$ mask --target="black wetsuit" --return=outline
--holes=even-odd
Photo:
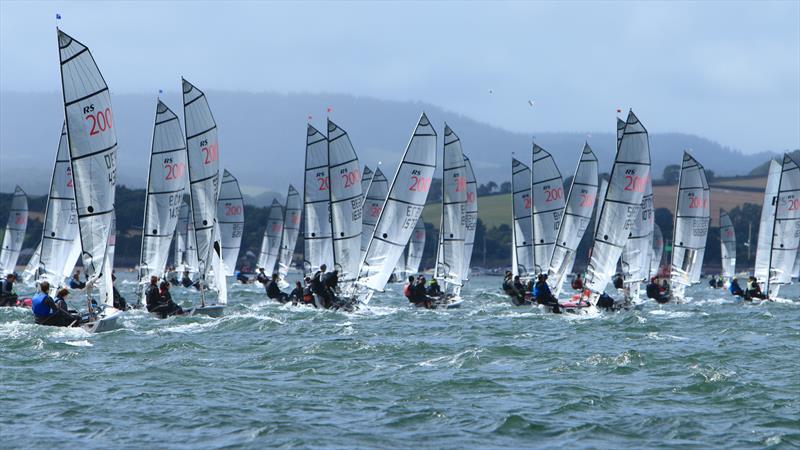
[[[128,307],[126,300],[122,297],[115,285],[113,288],[113,307],[119,310],[126,311]]]
[[[270,281],[269,277],[267,277],[265,273],[259,272],[256,278],[256,281],[260,283],[265,285]]]
[[[661,289],[659,285],[654,282],[650,282],[646,287],[646,293],[647,297],[653,299],[659,303],[666,303],[669,299],[668,295],[661,293]]]
[[[86,287],[86,283],[81,281],[74,278],[72,278],[69,283],[69,287],[72,289],[83,289]]]
[[[181,282],[180,284],[185,288],[191,287],[193,284],[192,280],[187,276],[183,276],[185,277],[182,277]]]
[[[537,303],[551,307],[554,313],[560,313],[560,308],[557,299],[553,296],[547,283],[543,281],[537,281],[534,287],[534,298]]]
[[[265,287],[268,298],[275,300],[281,303],[286,303],[289,299],[287,294],[281,291],[276,281],[274,280],[270,280]]]
[[[411,296],[410,297],[411,302],[418,307],[424,307],[429,308],[431,307],[431,303],[426,291],[425,286],[420,283],[415,283],[410,289]]]
[[[622,277],[618,277],[614,279],[613,283],[614,287],[618,289],[622,289],[623,287],[624,286]]]
[[[338,303],[338,299],[336,295],[336,291],[338,287],[338,275],[333,272],[327,272],[322,278],[322,280],[327,298],[328,307],[333,306]]]
[[[16,306],[18,298],[13,289],[13,282],[6,280],[2,280],[0,286],[0,307],[7,306]]]
[[[434,284],[430,284],[426,290],[426,294],[429,296],[434,297],[438,297],[442,295],[442,292],[437,282]]]
[[[313,293],[321,298],[324,308],[329,308],[331,305],[329,301],[329,297],[326,291],[325,285],[323,279],[326,274],[321,271],[317,271],[313,276],[311,282],[311,288]]]
[[[295,287],[295,288],[289,295],[292,301],[296,302],[300,302],[303,300],[304,294],[304,289],[301,287]]]
[[[604,292],[599,298],[596,304],[597,308],[609,309],[607,310],[613,309],[615,303],[613,298]]]

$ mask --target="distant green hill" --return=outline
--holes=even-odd
[[[487,228],[498,227],[502,224],[510,225],[512,220],[511,201],[511,194],[499,194],[501,195],[481,196],[478,197],[478,212],[479,218]],[[428,203],[423,210],[423,218],[424,222],[433,224],[435,228],[439,227],[441,212],[441,202]]]
[[[768,173],[770,162],[770,160],[757,166],[749,172],[749,176],[766,176]],[[800,163],[800,148],[789,153],[792,158],[797,162]],[[781,162],[780,158],[775,158],[776,161]]]

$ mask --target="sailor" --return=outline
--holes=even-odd
[[[712,276],[711,276],[708,283],[710,287],[715,288],[720,287],[722,287],[717,285],[717,281],[716,277]]]
[[[521,276],[517,275],[514,277],[513,284],[514,290],[519,294],[521,294],[524,299],[525,286],[521,281],[520,277]]]
[[[662,282],[660,290],[661,291],[661,295],[664,296],[664,295],[669,296],[670,294],[670,287],[668,282],[665,278]]]
[[[263,285],[265,285],[270,281],[268,277],[266,276],[264,268],[259,268],[259,272],[256,277],[256,281],[262,284]]]
[[[157,310],[163,317],[175,315],[182,315],[184,312],[180,306],[173,301],[169,289],[170,285],[168,281],[162,280],[159,286],[159,306]]]
[[[126,300],[122,297],[115,284],[116,278],[115,274],[112,273],[113,302],[113,307],[119,310],[124,311],[129,309]]]
[[[577,290],[579,291],[583,289],[583,282],[580,274],[576,274],[576,276],[573,280],[571,284],[572,289]]]
[[[16,274],[12,273],[6,275],[4,280],[0,281],[0,307],[7,306],[16,306],[17,304],[18,297],[14,290],[13,286],[16,279]]]
[[[69,287],[72,289],[83,289],[86,287],[86,283],[80,281],[80,272],[76,271],[73,275],[69,283]]]
[[[305,280],[305,285],[303,291],[303,295],[302,300],[304,304],[315,306],[313,293],[311,285],[311,278],[306,276]]]
[[[267,283],[265,287],[268,298],[275,300],[281,303],[285,303],[289,300],[289,296],[285,293],[281,291],[278,285],[278,274],[273,272],[271,280]]]
[[[533,288],[532,294],[534,299],[537,303],[551,307],[554,313],[560,313],[560,310],[557,299],[553,295],[546,281],[548,277],[547,274],[542,273],[537,277],[537,281]]]
[[[291,300],[294,306],[303,301],[304,294],[304,290],[301,282],[297,281],[294,288],[289,295],[290,300]]]
[[[408,278],[408,283],[404,285],[403,292],[404,295],[409,301],[413,303],[413,298],[412,300],[413,292],[413,288],[415,281],[414,275],[410,275]]]
[[[57,291],[55,300],[54,300],[57,307],[72,314],[76,314],[78,312],[69,310],[69,306],[66,300],[69,294],[69,290],[65,288],[62,288]]]
[[[176,285],[180,284],[180,280],[177,277],[177,273],[174,266],[170,266],[167,268],[166,275],[166,279],[172,284]]]
[[[515,295],[513,291],[513,283],[512,278],[513,276],[511,271],[506,271],[502,285],[502,288],[504,292],[508,295]]]
[[[767,299],[767,296],[762,292],[758,283],[754,276],[750,276],[747,283],[747,289],[745,293],[745,300],[760,299]]]
[[[603,292],[599,298],[596,304],[597,307],[609,310],[613,309],[615,302],[613,298],[609,296],[606,292]]]
[[[62,327],[77,326],[80,324],[80,316],[70,314],[67,309],[61,309],[49,294],[50,286],[48,282],[44,281],[40,283],[40,292],[32,298],[32,310],[36,323],[41,325]]]
[[[339,279],[338,277],[339,273],[338,269],[331,272],[327,273],[321,278],[324,286],[327,297],[329,307],[334,305],[338,300],[337,296]]]
[[[328,308],[331,306],[326,288],[323,280],[326,274],[326,270],[327,268],[325,264],[322,264],[317,272],[313,276],[311,282],[311,287],[313,294],[319,296],[322,302],[323,307]]]
[[[426,281],[424,276],[419,276],[416,282],[411,289],[411,300],[413,304],[417,307],[424,307],[428,309],[432,308],[432,303],[431,299],[427,296],[427,292],[425,286],[425,281]]]
[[[192,287],[193,283],[189,275],[189,271],[185,270],[182,275],[182,277],[180,281],[180,284],[185,288]]]
[[[646,287],[646,293],[647,297],[653,299],[659,303],[666,303],[669,299],[668,295],[666,296],[663,294],[661,289],[657,282],[657,277],[652,277],[650,281]]]
[[[621,275],[622,274],[618,274],[616,278],[613,281],[614,287],[617,289],[622,289],[624,286],[623,279]]]
[[[434,297],[438,297],[442,295],[442,292],[439,285],[437,281],[434,277],[430,282],[427,288],[426,293],[428,296]]]
[[[729,290],[730,293],[735,296],[741,297],[745,296],[743,291],[738,283],[738,281],[736,278],[732,278],[730,283]]]

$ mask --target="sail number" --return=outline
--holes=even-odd
[[[15,224],[18,225],[25,224],[27,221],[27,214],[17,214],[15,220]]]
[[[466,190],[467,182],[466,177],[462,176],[457,176],[455,179],[455,183],[456,187],[455,191],[458,192],[462,192]]]
[[[200,141],[201,151],[204,155],[204,164],[210,164],[218,160],[218,143],[211,143],[209,144],[207,140]]]
[[[104,155],[104,160],[108,170],[109,170],[108,175],[108,180],[110,184],[116,184],[116,153],[112,152]]]
[[[273,224],[271,228],[273,233],[278,233],[282,232],[283,226],[281,223],[273,223]]]
[[[471,203],[469,204],[475,203],[476,199],[476,192],[472,191],[468,191],[467,194],[467,203]]]
[[[709,199],[704,199],[700,197],[694,196],[693,195],[690,199],[689,209],[695,209],[707,207],[709,206]]]
[[[431,177],[425,177],[414,175],[411,178],[412,183],[408,190],[410,191],[425,192],[429,191],[431,181]]]
[[[83,111],[86,115],[85,120],[91,122],[91,128],[89,132],[90,137],[96,135],[111,129],[113,124],[112,119],[112,112],[110,108],[106,108],[100,111],[94,112],[94,105],[90,104],[89,106],[84,107]]]
[[[243,207],[240,205],[235,205],[225,204],[225,215],[228,216],[238,216],[243,214]]]
[[[788,210],[791,211],[800,210],[800,198],[795,198],[791,199],[788,199]]]
[[[627,191],[640,192],[645,192],[645,188],[649,177],[641,177],[637,175],[633,174],[629,174],[625,176],[627,183],[623,190]]]
[[[66,170],[66,176],[68,177],[66,183],[66,187],[71,188],[73,187],[73,184],[72,171],[71,167],[67,167]]]
[[[531,209],[532,205],[532,199],[530,196],[526,195],[524,198],[524,209]]]
[[[593,207],[595,202],[596,196],[588,193],[582,193],[581,192],[580,197],[579,207]]]
[[[166,161],[165,162],[164,167],[167,172],[165,176],[165,180],[171,180],[183,178],[185,171],[185,164],[181,163],[170,163],[171,159]]]
[[[558,200],[563,199],[563,187],[558,187],[550,189],[546,188],[544,189],[545,195],[545,202],[550,202]]]
[[[329,177],[325,176],[319,176],[317,177],[318,185],[318,190],[321,191],[325,191],[329,189]]]
[[[349,188],[355,185],[360,182],[361,178],[359,170],[355,168],[355,170],[346,172],[341,174],[341,178],[343,179],[345,188]]]
[[[370,216],[374,218],[375,218],[379,217],[382,210],[382,206],[380,205],[374,204],[370,206]]]

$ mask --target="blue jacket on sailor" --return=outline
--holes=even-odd
[[[32,298],[32,307],[31,307],[33,314],[37,317],[47,317],[53,315],[56,311],[51,308],[48,303],[52,303],[54,301],[46,293],[41,292]],[[47,299],[50,299],[50,302],[47,302]]]
[[[535,299],[541,296],[545,297],[549,297],[552,295],[549,287],[547,283],[543,281],[539,282],[537,281],[534,285],[532,292],[532,294]]]

